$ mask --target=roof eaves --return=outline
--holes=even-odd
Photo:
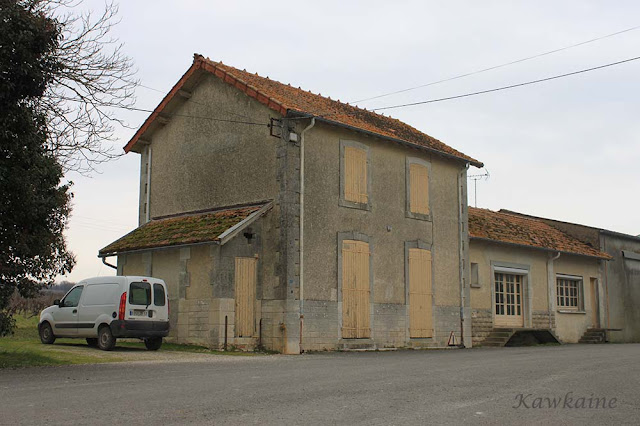
[[[232,239],[240,232],[263,215],[269,210],[273,207],[273,203],[269,202],[262,207],[258,210],[252,213],[247,217],[218,236],[215,240],[216,243],[223,245],[227,242]]]
[[[191,66],[180,79],[167,94],[160,103],[148,117],[142,125],[136,132],[126,145],[123,147],[124,153],[129,153],[141,137],[148,129],[153,122],[157,119],[165,108],[178,93],[200,66],[199,62],[194,61],[194,62]]]
[[[529,249],[531,249],[549,252],[566,254],[570,255],[607,260],[611,260],[612,257],[604,253],[600,253],[603,255],[592,255],[581,253],[572,252],[564,250],[552,249],[552,248],[509,242],[490,238],[482,237],[478,237],[470,235],[470,239],[500,244]]]
[[[384,135],[346,124],[336,121],[321,117],[315,116],[315,117],[317,121],[325,122],[327,124],[345,128],[353,131],[362,133],[413,148],[430,152],[441,156],[447,158],[468,163],[476,167],[480,168],[484,167],[484,164],[478,161],[447,153],[436,149],[410,142],[405,140]],[[313,118],[314,116],[300,111],[292,111],[297,115],[308,116],[308,118]]]

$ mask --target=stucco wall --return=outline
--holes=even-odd
[[[278,190],[276,182],[276,149],[279,139],[269,136],[268,120],[275,113],[217,78],[206,74],[202,82],[193,89],[192,97],[176,110],[167,124],[156,131],[152,136],[150,203],[150,216],[153,217],[275,198]],[[261,123],[265,126],[249,125],[209,120],[205,117],[211,117]]]
[[[579,313],[567,313],[557,306],[556,311],[557,333],[562,341],[576,343],[584,333],[586,329],[592,327],[593,317],[593,312],[591,306],[591,301],[594,296],[591,290],[591,278],[599,279],[599,260],[581,257],[562,255],[558,260],[554,262],[554,273],[560,274],[572,275],[582,277],[584,294],[583,297],[584,310]]]
[[[609,309],[608,318],[604,319],[609,329],[621,329],[621,331],[611,331],[608,336],[612,342],[640,342],[640,261],[623,257],[622,251],[626,250],[640,254],[640,240],[607,234],[602,234],[602,250],[613,256],[613,260],[606,262],[603,267],[603,272],[605,283],[605,297],[608,301]]]
[[[479,287],[471,288],[471,307],[474,312],[474,321],[478,321],[478,326],[474,325],[474,338],[486,337],[487,329],[493,326],[492,301],[493,280],[491,262],[502,262],[529,266],[529,283],[530,297],[524,296],[524,301],[531,300],[531,306],[525,306],[525,312],[531,311],[531,320],[527,325],[525,316],[525,327],[540,328],[549,328],[549,296],[547,262],[550,253],[539,250],[522,248],[472,239],[470,243],[470,262],[478,264],[479,278]],[[575,343],[592,324],[591,293],[590,278],[599,279],[600,260],[563,254],[553,262],[553,294],[555,295],[556,275],[563,274],[583,277],[584,309],[577,313],[566,313],[556,307],[555,296],[552,301],[551,325],[559,339],[566,343]]]
[[[436,156],[342,129],[317,124],[306,138],[305,243],[305,304],[315,307],[310,317],[304,317],[310,343],[319,337],[326,337],[327,342],[319,343],[317,349],[337,345],[339,328],[334,322],[337,314],[325,301],[338,303],[338,232],[355,232],[369,236],[372,251],[374,316],[372,334],[382,344],[396,345],[400,342],[406,343],[405,268],[405,242],[420,240],[432,247],[434,276],[433,285],[435,305],[454,307],[456,318],[434,318],[436,339],[442,346],[452,330],[460,337],[460,286],[457,176],[464,166]],[[371,173],[371,211],[340,206],[340,140],[357,142],[369,146]],[[416,157],[431,163],[430,191],[432,222],[406,217],[406,157]],[[324,314],[319,318],[332,318],[323,328],[312,324],[318,317],[318,309]],[[402,339],[397,338],[398,330],[402,331]]]

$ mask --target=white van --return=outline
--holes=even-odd
[[[111,276],[91,278],[82,281],[68,291],[62,300],[55,300],[54,305],[44,309],[41,313],[38,327],[41,340],[43,344],[53,344],[56,338],[85,338],[89,345],[105,350],[113,350],[118,337],[143,339],[148,350],[157,350],[162,346],[162,338],[169,334],[169,309],[166,286],[163,280],[151,277],[135,276]]]

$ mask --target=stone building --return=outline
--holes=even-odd
[[[611,260],[600,264],[602,307],[602,313],[599,327],[607,331],[607,341],[616,342],[640,342],[640,237],[599,228],[544,218],[535,218],[566,233],[588,245],[611,256]],[[501,210],[508,213],[531,217],[520,213]]]
[[[605,291],[602,284],[603,278],[601,271],[612,257],[537,218],[519,215],[503,211],[497,212],[484,209],[469,208],[471,302],[473,331],[473,343],[478,344],[504,344],[512,334],[522,330],[547,331],[561,342],[576,343],[583,337],[590,337],[596,330],[600,330],[605,320]]]
[[[170,293],[172,339],[219,348],[225,344],[249,348],[260,346],[287,353],[347,348],[444,347],[453,333],[459,342],[471,346],[471,329],[469,305],[466,170],[471,165],[481,167],[482,163],[395,119],[367,111],[195,55],[193,64],[125,146],[125,151],[138,153],[141,157],[139,227],[101,250],[99,257],[116,256],[119,275],[153,275],[167,281]]]

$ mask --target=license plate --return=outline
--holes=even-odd
[[[133,316],[140,317],[144,317],[148,316],[148,311],[146,310],[133,310]]]

